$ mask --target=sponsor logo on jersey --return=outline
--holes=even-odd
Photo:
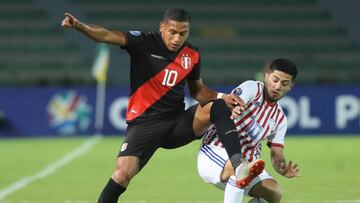
[[[141,34],[141,32],[139,31],[129,31],[130,34],[134,36],[140,36]]]
[[[183,55],[181,58],[181,64],[184,69],[186,69],[190,68],[192,64],[191,63],[191,58],[187,55]]]
[[[68,91],[60,92],[54,95],[50,100],[47,106],[47,110],[49,127],[56,130],[60,134],[74,134],[86,131],[91,123],[91,106],[88,104],[86,95],[81,95],[72,89]]]
[[[121,147],[121,152],[125,151],[127,149],[128,145],[128,143],[123,143]]]

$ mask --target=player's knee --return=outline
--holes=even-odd
[[[277,187],[271,188],[269,189],[269,193],[268,202],[275,203],[279,203],[281,201],[282,195],[282,191],[280,187],[278,185]]]
[[[120,167],[117,167],[116,170],[115,170],[112,178],[119,184],[125,186],[127,186],[133,177],[135,175],[130,171]]]

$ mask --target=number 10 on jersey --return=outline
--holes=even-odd
[[[178,72],[175,70],[173,70],[165,69],[165,72],[163,80],[161,84],[165,86],[169,86],[171,87],[175,85],[176,83],[177,78],[178,76]]]

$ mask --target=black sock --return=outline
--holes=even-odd
[[[236,127],[233,121],[230,117],[231,113],[224,100],[222,99],[216,99],[213,104],[210,111],[210,119],[211,123],[215,124],[219,138],[226,150],[233,166],[234,170],[240,165],[241,161],[241,151],[239,134],[236,129]]]
[[[126,188],[118,184],[117,184],[111,177],[101,193],[98,200],[98,203],[117,203],[119,197],[126,189]]]

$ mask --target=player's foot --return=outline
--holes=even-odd
[[[265,162],[263,160],[259,159],[258,159],[251,162],[244,162],[240,164],[241,165],[237,167],[235,172],[236,176],[236,183],[237,187],[242,188],[246,187],[252,180],[262,172],[265,166]]]

